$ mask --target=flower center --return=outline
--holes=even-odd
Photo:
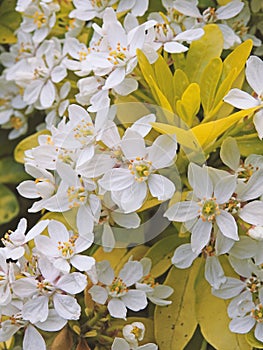
[[[174,32],[173,31],[169,25],[165,23],[163,24],[158,23],[155,27],[156,38],[154,39],[158,42],[163,42],[170,41],[172,40],[174,36]]]
[[[138,340],[142,339],[144,333],[143,329],[140,328],[136,326],[133,326],[133,329],[131,331],[132,334],[134,334],[135,338]]]
[[[116,49],[109,48],[109,55],[108,60],[115,65],[119,65],[117,64],[122,63],[127,59],[126,51],[127,53],[127,47],[125,47],[121,46],[120,42],[118,42],[116,48]]]
[[[117,277],[115,277],[112,283],[109,287],[109,295],[113,297],[120,297],[124,295],[128,292],[128,289],[126,285],[121,278]]]
[[[262,323],[263,321],[263,308],[262,304],[260,304],[256,306],[256,308],[252,310],[251,315],[258,323]]]
[[[208,23],[212,23],[216,21],[217,19],[217,15],[215,11],[215,8],[210,7],[206,9],[203,13],[203,17],[204,21]]]
[[[257,293],[260,287],[261,287],[261,283],[259,279],[257,277],[253,276],[252,276],[246,280],[246,288],[252,293]]]
[[[44,281],[39,281],[37,284],[37,289],[38,289],[40,294],[49,295],[54,291],[54,287],[52,285],[49,281],[43,280]]]
[[[58,249],[61,253],[63,258],[68,259],[74,254],[75,244],[75,242],[77,238],[77,236],[72,236],[67,242],[63,242],[59,241],[58,244]]]
[[[21,128],[23,126],[23,122],[22,122],[21,118],[13,116],[12,116],[10,120],[11,124],[12,127],[17,130]]]
[[[74,207],[78,207],[82,204],[87,200],[87,195],[84,187],[75,188],[74,186],[70,186],[67,191],[67,195],[69,203],[71,203],[69,206],[70,209]]]
[[[88,54],[89,53],[84,51],[80,51],[78,52],[79,56],[79,60],[82,61],[86,60]]]
[[[155,282],[154,276],[153,278],[151,274],[147,274],[149,275],[144,276],[141,283],[142,283],[146,284],[152,288],[153,288],[159,284],[160,283]]]
[[[39,28],[44,24],[48,21],[47,20],[44,14],[45,13],[43,13],[36,11],[34,15],[33,16],[34,22],[37,26]]]
[[[80,142],[83,144],[87,144],[87,137],[93,136],[94,132],[94,128],[92,123],[88,122],[86,122],[83,118],[80,123],[73,129],[74,133],[74,137]]]
[[[203,207],[202,208],[200,211],[200,216],[203,221],[209,221],[209,222],[214,220],[216,215],[219,215],[220,213],[219,207],[215,200],[215,198],[211,198],[207,200],[204,200],[204,202],[200,202],[199,205]]]
[[[225,211],[226,211],[234,215],[235,214],[237,213],[241,206],[241,204],[235,197],[231,197],[229,201],[225,205],[225,209],[224,207]]]
[[[136,181],[141,182],[142,182],[148,179],[149,175],[151,174],[152,168],[152,164],[150,161],[146,161],[144,158],[138,157],[134,160],[131,160],[131,164],[129,165],[129,169],[132,175],[134,175]]]

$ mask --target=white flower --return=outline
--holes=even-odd
[[[106,190],[111,191],[113,201],[117,203],[120,208],[126,213],[135,211],[141,207],[147,195],[148,187],[152,196],[157,198],[163,201],[171,198],[175,190],[174,184],[167,178],[154,172],[159,169],[171,166],[176,153],[177,145],[174,135],[162,135],[158,137],[150,147],[146,148],[143,137],[136,131],[129,129],[126,132],[121,142],[120,147],[123,153],[129,162],[127,168],[115,168],[109,171],[98,181],[100,186]]]
[[[49,312],[49,301],[52,300],[55,309],[59,316],[65,319],[70,319],[77,320],[80,316],[81,309],[75,298],[71,295],[82,292],[85,289],[87,282],[86,276],[78,272],[63,275],[46,259],[40,258],[38,262],[41,275],[39,276],[30,276],[14,281],[13,286],[13,291],[19,298],[24,299],[24,304],[22,308],[22,316],[24,320],[27,320],[34,324],[38,322],[43,322],[47,320]]]
[[[77,18],[84,21],[88,21],[93,19],[95,17],[102,18],[104,13],[106,9],[117,2],[119,0],[73,0],[73,3],[76,9],[73,10],[69,15],[70,18]]]
[[[57,4],[46,4],[42,2],[38,5],[34,4],[30,4],[25,10],[23,14],[23,21],[21,25],[21,28],[24,32],[29,33],[34,32],[32,37],[34,42],[39,43],[43,41],[47,36],[51,30],[54,26],[56,21],[56,16],[55,12],[59,10],[60,6]]]
[[[145,327],[143,323],[139,322],[134,322],[131,324],[125,325],[123,328],[122,332],[125,339],[129,344],[133,345],[138,346],[138,341],[142,341],[144,337],[145,329]]]
[[[154,278],[152,277],[150,272],[152,264],[151,260],[148,258],[144,258],[140,260],[140,262],[143,267],[143,277],[140,281],[136,283],[136,289],[144,291],[146,294],[148,299],[153,303],[157,305],[162,306],[171,304],[171,301],[165,300],[168,297],[173,293],[173,288],[170,287],[165,285],[161,285],[158,283],[156,283]]]
[[[117,13],[120,12],[129,11],[135,16],[143,16],[147,10],[149,5],[149,0],[136,0],[134,1],[120,0],[117,9]]]
[[[106,286],[104,287],[95,284],[89,291],[94,301],[100,304],[105,304],[108,299],[108,305],[107,305],[109,312],[112,317],[121,318],[126,319],[127,308],[136,311],[144,309],[147,305],[147,301],[145,292],[129,288],[141,279],[143,272],[142,265],[138,262],[134,261],[130,261],[126,263],[120,272],[118,277],[114,277],[114,271],[110,266],[108,261],[104,261],[97,264],[98,276],[98,280]]]
[[[116,337],[112,345],[111,350],[149,350],[158,350],[158,346],[156,344],[150,343],[141,346],[135,347],[131,347],[131,346],[125,339]]]
[[[27,243],[32,240],[38,235],[48,226],[49,220],[43,220],[39,222],[27,232],[25,236],[27,225],[27,220],[23,217],[19,222],[16,230],[14,231],[9,230],[4,236],[1,240],[5,247],[4,249],[7,260],[10,258],[14,260],[21,258],[25,253],[25,248]]]
[[[50,238],[46,236],[42,235],[35,238],[35,244],[38,251],[44,255],[53,263],[54,267],[61,271],[65,273],[70,273],[70,264],[80,271],[86,271],[90,270],[95,263],[95,259],[91,257],[84,255],[79,254],[91,246],[92,242],[85,238],[80,236],[74,235],[73,232],[68,231],[65,226],[61,223],[52,219],[48,225],[48,230]]]
[[[255,56],[251,56],[247,61],[246,70],[246,77],[247,81],[255,93],[252,96],[248,93],[236,88],[230,90],[228,94],[224,97],[224,101],[232,105],[237,108],[242,109],[247,109],[252,108],[258,106],[263,106],[263,61],[259,57]],[[259,111],[255,113],[253,121],[259,137],[261,140],[263,137],[263,112],[261,108]]]
[[[191,246],[194,253],[200,252],[207,245],[210,240],[212,228],[216,222],[216,224],[224,236],[236,241],[239,240],[237,226],[235,219],[223,206],[228,202],[235,191],[236,187],[236,177],[232,175],[225,176],[214,184],[213,183],[206,167],[201,168],[193,163],[190,163],[188,170],[188,180],[193,189],[194,199],[190,201],[180,202],[173,205],[166,211],[165,215],[169,220],[187,223],[188,227],[191,225],[190,231],[192,232],[191,239]]]

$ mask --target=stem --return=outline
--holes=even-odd
[[[206,340],[204,339],[203,339],[200,350],[207,350],[207,346],[208,344]]]

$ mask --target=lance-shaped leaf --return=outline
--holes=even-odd
[[[181,119],[185,122],[188,127],[192,126],[195,118],[200,108],[200,88],[198,84],[194,83],[191,83],[184,92],[180,101],[179,99],[176,104],[176,109],[177,113]]]
[[[2,224],[6,223],[10,221],[18,215],[19,211],[19,204],[15,195],[10,189],[2,184],[0,184],[0,199],[1,197],[0,206],[0,224]]]
[[[195,331],[197,325],[197,321],[195,313],[195,295],[193,291],[195,281],[202,259],[200,258],[195,261],[191,268],[185,269],[183,270],[172,267],[168,274],[164,284],[170,286],[174,289],[174,293],[169,298],[172,302],[171,304],[165,307],[156,306],[154,315],[155,337],[160,350],[174,350],[183,349],[191,339]]]

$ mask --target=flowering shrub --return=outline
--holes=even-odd
[[[11,350],[188,350],[203,349],[235,350],[263,349],[263,145],[263,67],[261,42],[263,9],[261,1],[213,0],[3,0],[0,6],[1,32],[0,122],[2,146],[0,152],[0,221],[3,234],[0,250],[0,348]]]

